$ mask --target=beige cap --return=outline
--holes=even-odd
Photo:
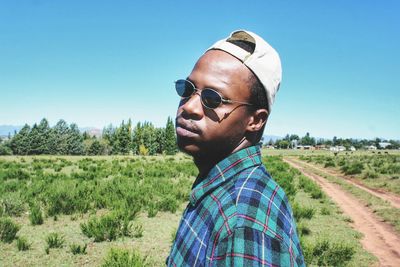
[[[234,56],[243,62],[257,77],[264,87],[266,92],[268,103],[267,111],[271,112],[271,108],[274,102],[276,93],[279,89],[282,76],[281,62],[278,54],[275,49],[270,46],[266,41],[256,34],[252,32],[243,30],[238,30],[233,32],[230,36],[225,39],[218,41],[207,50],[216,49],[222,50]],[[253,53],[250,53],[236,45],[227,41],[228,40],[237,40],[246,41],[255,44],[255,48]]]

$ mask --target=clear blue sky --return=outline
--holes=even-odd
[[[77,123],[80,127],[93,126],[101,128],[110,123],[118,126],[123,119],[132,118],[133,122],[146,120],[163,127],[168,116],[174,117],[179,98],[175,95],[173,81],[188,75],[198,57],[214,42],[226,36],[235,29],[248,29],[264,37],[280,54],[283,66],[283,81],[265,132],[270,135],[284,135],[289,132],[304,135],[307,131],[318,137],[378,137],[400,139],[400,1],[205,1],[60,1],[40,0],[22,1],[2,0],[0,4],[0,124],[21,125],[25,123],[32,124],[45,116],[53,126],[59,119]]]

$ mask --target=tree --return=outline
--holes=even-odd
[[[172,119],[169,117],[168,117],[166,126],[165,131],[165,146],[164,150],[167,155],[172,155],[176,153],[177,151],[176,139],[175,132],[175,128]]]
[[[301,138],[300,143],[303,145],[315,145],[315,138],[311,137],[309,133],[307,132],[305,136]]]
[[[280,140],[276,143],[278,147],[278,148],[283,149],[288,149],[290,145],[289,141],[284,139]]]
[[[40,121],[39,125],[35,124],[33,126],[29,134],[30,144],[29,154],[35,155],[46,154],[50,154],[49,138],[50,136],[50,129],[48,121],[44,118]]]
[[[68,132],[67,143],[67,153],[70,155],[83,155],[84,153],[83,137],[80,132],[78,126],[74,123],[72,123]]]
[[[1,142],[0,145],[0,155],[12,155],[12,151],[10,147],[9,148],[9,143],[7,142]]]
[[[91,155],[99,155],[103,154],[103,148],[100,142],[96,139],[94,139],[90,146],[88,150],[88,154]]]
[[[27,155],[30,149],[30,142],[29,138],[30,130],[30,126],[26,123],[21,130],[17,133],[16,132],[10,142],[10,147],[14,155]]]
[[[116,136],[118,147],[116,150],[118,154],[127,154],[131,151],[132,141],[131,120],[129,119],[127,124],[125,124],[123,120],[122,123],[120,127],[116,129]]]
[[[52,130],[50,134],[50,140],[49,144],[50,148],[50,153],[54,155],[55,154],[64,155],[68,154],[68,150],[69,134],[70,130],[67,123],[63,120],[59,120],[56,125],[52,128]]]

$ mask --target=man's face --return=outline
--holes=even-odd
[[[176,122],[176,129],[178,145],[181,150],[193,156],[201,159],[205,157],[218,158],[224,157],[231,153],[241,141],[244,137],[246,130],[246,126],[250,116],[247,106],[235,103],[230,104],[222,104],[215,109],[208,109],[202,105],[199,93],[194,94],[189,98],[185,98],[181,100],[177,111]],[[197,89],[211,88],[220,93],[223,98],[237,101],[246,102],[250,99],[250,89],[247,81],[250,73],[246,66],[237,59],[229,54],[219,50],[210,50],[199,59],[191,73],[187,79],[193,83]]]

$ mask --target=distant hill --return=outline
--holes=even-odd
[[[9,134],[14,135],[14,132],[17,131],[17,132],[24,126],[7,125],[0,125],[0,136],[8,136]]]
[[[263,135],[263,143],[268,143],[270,139],[271,141],[271,138],[273,142],[278,141],[276,140],[281,139],[284,137],[273,135]]]

